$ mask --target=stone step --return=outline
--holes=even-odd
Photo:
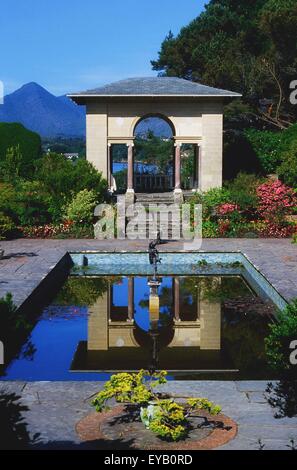
[[[136,204],[140,204],[148,206],[153,204],[156,205],[160,205],[164,204],[166,205],[170,205],[174,204],[174,200],[158,200],[160,201],[152,200],[136,200]]]

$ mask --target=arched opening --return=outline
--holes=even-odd
[[[175,134],[175,130],[173,125],[169,119],[161,115],[149,115],[142,118],[138,121],[134,129],[134,135],[135,139],[134,144],[134,186],[136,192],[162,192],[171,191],[174,186],[174,143],[173,138]]]

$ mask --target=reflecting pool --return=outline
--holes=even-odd
[[[67,280],[52,303],[46,307],[31,327],[20,349],[4,370],[0,380],[105,380],[112,372],[138,370],[142,368],[153,370],[164,369],[169,371],[169,378],[192,379],[261,379],[274,378],[266,362],[264,340],[268,332],[268,324],[274,321],[275,308],[272,303],[259,297],[241,275],[173,275],[164,275],[158,278],[158,284],[153,295],[149,282],[152,278],[146,275],[93,275],[72,275]]]

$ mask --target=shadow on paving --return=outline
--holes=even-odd
[[[36,253],[32,252],[21,252],[19,253],[10,253],[6,255],[5,255],[0,259],[5,260],[7,260],[13,258],[30,257],[37,257],[38,255]]]
[[[275,411],[275,418],[280,419],[285,417],[292,418],[297,416],[297,379],[284,378],[275,384],[269,383],[266,390],[267,396],[267,400],[269,404]]]
[[[99,450],[126,450],[132,448],[133,440],[123,442],[119,440],[110,441],[100,440],[89,442],[76,443],[71,441],[52,441],[45,443],[41,442],[39,433],[30,437],[27,427],[28,425],[22,413],[29,411],[29,407],[21,403],[21,396],[13,393],[2,391],[0,394],[0,450]]]
[[[33,445],[37,444],[40,436],[36,434],[31,438],[27,430],[27,424],[22,414],[23,412],[28,411],[28,407],[20,403],[21,397],[13,393],[0,392],[0,450],[21,450],[28,449]]]

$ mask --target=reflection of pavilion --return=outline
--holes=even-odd
[[[88,334],[88,341],[80,343],[72,366],[72,370],[109,371],[134,370],[147,367],[152,346],[150,335],[139,327],[135,321],[135,279],[131,277],[128,280],[126,301],[126,306],[116,306],[114,302],[114,289],[113,285],[89,309]],[[181,286],[182,278],[173,278],[172,283],[172,313],[173,321],[168,325],[160,329],[158,341],[159,345],[159,368],[173,371],[184,370],[210,370],[223,368],[221,353],[221,302],[207,300],[203,294],[203,285],[197,281],[197,293],[190,307],[184,304]],[[220,278],[214,278],[213,282],[220,283]]]

